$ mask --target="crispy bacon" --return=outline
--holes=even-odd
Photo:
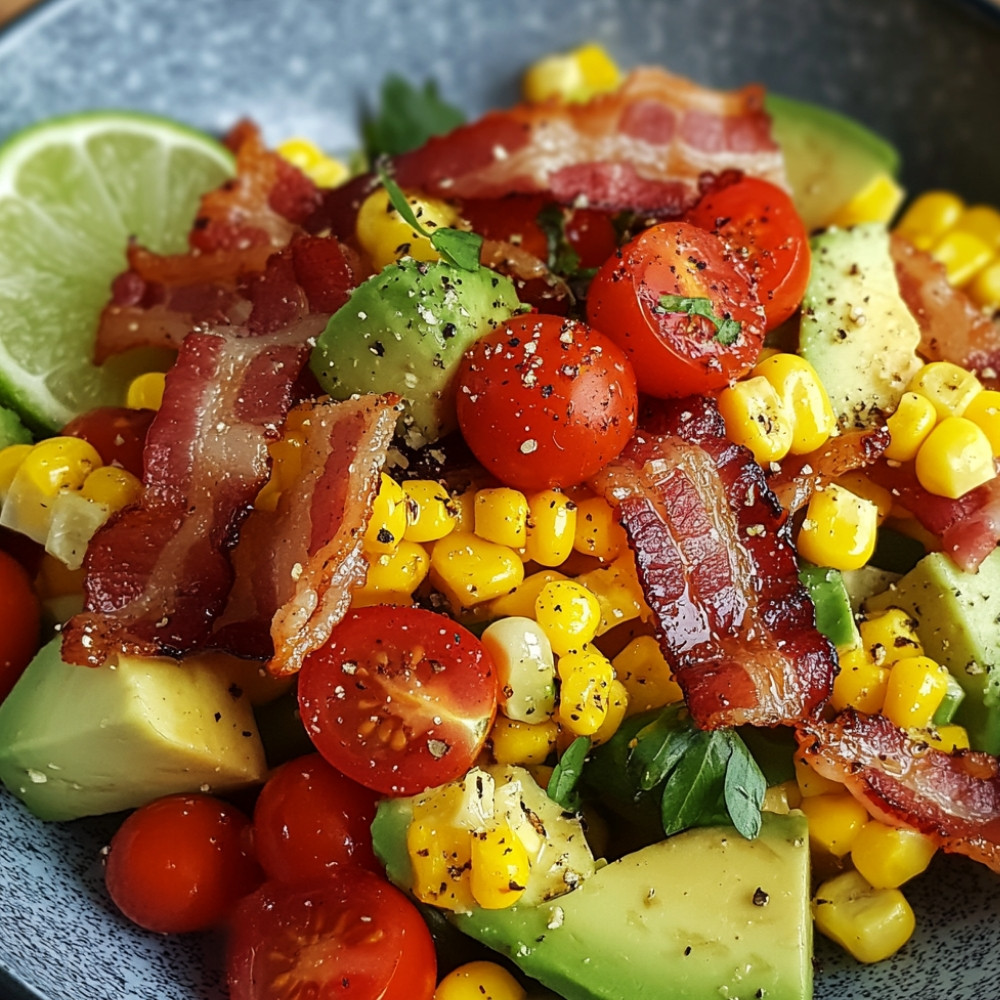
[[[850,710],[841,713],[831,721],[804,720],[797,730],[800,756],[823,776],[843,783],[853,796],[863,803],[875,818],[891,825],[910,827],[932,838],[943,850],[966,855],[1000,872],[1000,760],[983,752],[962,750],[949,754],[911,737],[882,716],[870,716]]]
[[[763,107],[763,90],[756,85],[729,92],[709,90],[657,68],[634,69],[618,91],[583,104],[521,104],[509,110],[489,114],[394,160],[399,184],[443,197],[492,198],[514,193],[546,193],[566,205],[585,199],[591,206],[677,215],[698,199],[700,177],[732,168],[784,185],[782,153],[770,134],[770,120]]]
[[[307,654],[323,644],[348,607],[352,591],[364,583],[368,565],[362,553],[362,539],[399,412],[397,396],[368,396],[343,402],[303,403],[290,417],[302,438],[301,457],[303,475],[280,495],[276,511],[255,510],[248,519],[233,554],[236,580],[226,612],[219,621],[213,643],[241,654],[270,659],[269,669],[276,675],[296,672]]]
[[[693,717],[704,729],[743,724],[768,725],[788,724],[818,712],[830,693],[836,665],[835,650],[815,628],[813,606],[798,579],[795,555],[788,541],[785,515],[747,451],[727,442],[721,417],[712,400],[693,398],[664,404],[619,457],[591,483],[617,508],[636,556],[640,580],[659,627],[659,641],[686,696]]]

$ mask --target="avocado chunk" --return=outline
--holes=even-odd
[[[264,781],[266,762],[249,700],[211,657],[192,657],[182,662],[164,658],[119,657],[117,663],[91,668],[64,663],[60,654],[61,637],[56,637],[37,654],[0,708],[0,781],[34,813],[45,820],[65,820],[137,807],[165,794],[206,790],[218,793]]]
[[[694,829],[644,848],[599,869],[572,891],[537,905],[456,913],[450,917],[460,930],[513,960],[523,971],[569,1000],[659,1000],[702,1000],[706,997],[726,997],[730,1000],[807,1000],[812,994],[811,931],[807,821],[801,813],[782,815],[765,813],[760,837],[747,841],[729,826]],[[411,812],[406,799],[381,802],[372,830],[375,849],[393,882],[407,890],[413,880],[405,840]]]
[[[841,572],[835,569],[805,563],[800,566],[799,577],[814,604],[817,629],[839,648],[852,646],[860,639],[848,593]]]
[[[365,281],[331,318],[313,350],[310,365],[322,388],[335,399],[344,400],[354,394],[400,392],[405,399],[401,430],[408,444],[415,447],[434,441],[456,428],[454,376],[463,353],[477,340],[521,309],[511,280],[483,266],[471,272],[443,262],[422,262],[406,257]]]
[[[972,747],[995,755],[1000,754],[1000,549],[995,549],[981,564],[977,573],[964,572],[942,553],[930,553],[888,590],[867,600],[864,607],[867,612],[882,611],[892,607],[902,608],[917,622],[916,631],[927,656],[948,667],[965,692],[965,698],[956,706],[951,721],[967,729]]]
[[[865,224],[846,229],[831,229],[811,239],[811,272],[803,300],[798,352],[812,365],[827,392],[841,430],[879,426],[896,408],[909,380],[923,364],[916,351],[920,342],[920,328],[901,297],[890,250],[888,230],[880,224]]]
[[[897,175],[900,161],[897,151],[883,139],[855,120],[814,104],[771,93],[766,97],[766,108],[772,119],[773,134],[784,154],[787,175],[796,205],[808,230],[825,227],[840,208],[881,174]]]

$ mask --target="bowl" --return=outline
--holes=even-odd
[[[890,140],[903,154],[902,180],[909,190],[947,187],[972,200],[1000,203],[1000,145],[994,141],[1000,97],[1000,18],[993,4],[936,0],[819,0],[791,6],[780,0],[577,0],[571,11],[555,0],[508,0],[503,4],[369,0],[362,4],[316,0],[198,0],[49,0],[0,33],[0,138],[49,115],[96,107],[140,109],[170,115],[219,133],[243,115],[255,118],[270,142],[303,133],[330,150],[349,150],[357,145],[359,117],[389,70],[416,81],[434,78],[446,99],[473,113],[514,100],[522,67],[542,54],[596,38],[624,65],[659,62],[708,86],[728,87],[759,80],[776,91],[850,113]],[[41,824],[0,788],[0,996],[51,1000],[220,1000],[225,994],[217,941],[208,936],[165,938],[139,931],[119,915],[102,890],[101,853],[119,819],[112,816],[60,825]],[[980,1000],[995,995],[1000,971],[1000,899],[996,875],[963,859],[939,859],[909,893],[919,916],[916,935],[895,957],[874,967],[861,966],[818,941],[817,1000],[903,995],[915,1000]]]

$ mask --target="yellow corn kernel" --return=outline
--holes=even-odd
[[[142,409],[159,410],[162,404],[165,385],[165,373],[155,371],[142,374],[134,378],[129,384],[126,391],[126,407],[133,409]]]
[[[995,472],[992,447],[984,431],[974,422],[963,417],[948,417],[937,424],[920,447],[915,460],[915,470],[918,481],[926,490],[939,496],[955,499],[994,478]]]
[[[904,462],[913,460],[922,444],[933,429],[937,421],[937,412],[932,401],[922,394],[914,392],[905,392],[901,397],[896,410],[888,418],[886,423],[890,434],[890,443],[884,454],[887,459],[898,462]]]
[[[81,494],[88,499],[107,507],[109,511],[115,512],[137,501],[142,493],[142,483],[135,475],[122,468],[111,466],[102,466],[89,473],[81,488]]]
[[[528,503],[524,494],[517,490],[505,487],[480,489],[475,495],[474,520],[474,532],[484,539],[515,549],[523,548],[527,542]]]
[[[876,664],[863,648],[858,647],[840,653],[840,670],[834,680],[831,696],[831,703],[838,712],[850,708],[869,714],[876,714],[882,709],[889,672],[888,668]]]
[[[380,270],[404,256],[423,261],[435,261],[440,259],[440,255],[428,238],[415,231],[393,208],[387,191],[380,187],[362,202],[356,219],[356,235],[359,242],[372,261],[375,268]],[[418,222],[428,231],[453,225],[457,218],[456,211],[444,202],[436,199],[408,195],[407,200]]]
[[[378,491],[373,503],[371,517],[364,533],[364,547],[371,554],[387,554],[393,552],[402,540],[407,527],[407,508],[404,490],[396,481],[386,474],[382,472]]]
[[[565,575],[554,570],[541,570],[524,578],[523,582],[512,591],[494,599],[489,605],[488,610],[491,618],[516,617],[533,618],[535,613],[535,603],[538,595],[547,584],[554,581],[568,579]]]
[[[972,300],[979,308],[992,312],[1000,307],[1000,260],[994,260],[979,271],[968,285],[966,291]]]
[[[565,54],[553,54],[541,59],[529,67],[522,78],[522,93],[527,102],[539,102],[549,99],[555,99],[567,102],[584,102],[599,94],[613,91],[621,81],[620,71],[603,47],[591,42]]]
[[[877,889],[896,888],[925,870],[936,851],[936,846],[930,838],[915,830],[893,827],[871,819],[859,832],[854,841],[851,852],[851,858],[855,867],[871,886]]]
[[[971,745],[967,731],[963,726],[955,724],[948,724],[935,727],[921,733],[919,738],[925,741],[934,748],[950,753],[962,749],[969,749]]]
[[[453,970],[440,981],[434,994],[433,1000],[525,1000],[526,992],[514,976],[503,967],[493,962],[481,960],[464,964]]]
[[[763,377],[775,390],[792,425],[792,436],[789,450],[791,454],[806,454],[822,446],[834,431],[836,420],[829,398],[812,365],[799,355],[781,352],[759,362],[753,370],[751,375]]]
[[[468,830],[458,828],[449,821],[462,791],[456,786],[444,793],[440,791],[428,802],[415,804],[413,819],[407,830],[406,842],[413,875],[412,890],[417,899],[446,909],[468,911],[474,903],[471,887],[470,871],[472,851],[472,835]]]
[[[579,553],[610,562],[628,548],[627,538],[614,509],[603,497],[590,497],[576,502],[577,512],[573,548]]]
[[[793,438],[792,419],[774,386],[763,376],[755,376],[736,383],[722,390],[718,397],[718,408],[724,419],[727,435],[732,441],[749,449],[758,463],[765,465],[782,459],[789,453]]]
[[[797,544],[799,553],[803,558],[816,564],[842,570],[858,569],[867,563],[874,551],[878,524],[878,510],[875,504],[835,484],[829,484],[824,489],[814,492],[808,504],[806,516],[798,535]]]
[[[861,470],[853,470],[835,479],[836,484],[869,501],[876,506],[878,524],[881,525],[891,515],[894,504],[894,498],[890,490],[874,482]]]
[[[889,223],[899,209],[904,197],[904,191],[892,176],[884,172],[880,172],[845,204],[840,207],[827,222],[828,226],[848,227],[869,222]]]
[[[580,649],[593,640],[601,620],[600,606],[595,596],[583,585],[571,580],[546,583],[535,600],[534,617],[550,642],[553,652],[558,656]]]
[[[858,834],[869,818],[866,808],[848,792],[842,790],[834,793],[803,797],[800,807],[808,819],[811,844],[836,857],[842,857],[849,853]]]
[[[454,532],[435,544],[431,556],[430,574],[432,584],[447,597],[453,607],[469,608],[508,593],[521,584],[524,578],[523,564],[514,550],[482,539],[473,534]]]
[[[497,715],[490,734],[490,739],[494,758],[499,764],[528,766],[544,763],[555,748],[558,731],[557,724],[551,718],[534,724],[510,719],[503,715]]]
[[[839,794],[844,792],[844,785],[817,773],[805,760],[795,758],[794,765],[797,785],[802,798]]]
[[[476,489],[470,488],[457,495],[452,497],[451,503],[456,522],[455,530],[473,533],[475,529],[475,503]]]
[[[802,800],[801,792],[796,781],[789,780],[777,785],[770,786],[766,789],[761,807],[763,811],[787,814],[790,810],[799,808]]]
[[[79,490],[92,470],[102,465],[101,456],[88,441],[74,437],[53,437],[42,441],[35,445],[22,461],[14,477],[12,489],[28,487],[41,498],[51,498],[62,490]]]
[[[884,611],[860,622],[859,629],[863,649],[872,662],[880,666],[888,666],[898,660],[913,657],[924,657],[924,649],[916,631],[917,623],[905,610],[898,608],[889,608]]]
[[[42,557],[34,584],[35,589],[42,601],[73,595],[82,595],[85,572],[82,568],[70,569],[61,560],[46,552]]]
[[[628,715],[629,699],[628,692],[624,685],[616,678],[610,684],[607,694],[607,713],[598,730],[590,736],[592,745],[597,746],[601,745],[609,740],[614,736],[624,719]]]
[[[971,233],[978,236],[995,251],[1000,251],[1000,211],[990,205],[976,205],[968,208],[963,212],[955,224],[954,229]]]
[[[860,962],[873,963],[886,959],[897,951],[909,940],[916,925],[912,909],[899,889],[873,889],[859,872],[851,869],[822,884],[817,891],[812,907],[816,927],[823,934],[837,943]]]
[[[501,823],[497,827],[473,835],[471,855],[471,887],[474,900],[485,909],[502,909],[512,906],[523,895],[530,872],[529,859],[526,849],[509,824]]]
[[[30,444],[14,444],[0,450],[0,503],[5,499],[15,476],[23,461],[32,450],[34,446]]]
[[[268,451],[271,462],[271,473],[268,481],[258,494],[253,504],[259,510],[276,511],[281,493],[290,487],[300,478],[302,470],[302,450],[304,446],[304,436],[296,429],[289,428],[282,438],[268,445]]]
[[[635,637],[613,660],[615,674],[627,690],[629,699],[628,714],[635,714],[682,700],[683,692],[677,683],[656,639],[651,634]]]
[[[528,508],[527,537],[525,545],[528,559],[546,567],[558,566],[567,559],[573,550],[573,544],[576,531],[577,509],[575,503],[560,491],[549,489],[532,494],[527,498]]]
[[[591,736],[599,730],[607,717],[609,704],[608,699],[611,684],[614,679],[614,671],[611,663],[597,649],[587,648],[560,656],[556,667],[560,678],[560,697],[557,715],[560,726],[577,736]]]
[[[926,364],[915,373],[907,387],[908,391],[918,393],[926,397],[933,405],[939,420],[949,417],[961,417],[971,402],[984,388],[975,374],[956,364],[945,361],[937,361]]]
[[[897,225],[895,231],[906,238],[921,250],[928,250],[950,229],[956,224],[965,210],[965,202],[949,191],[931,191],[923,194],[912,202],[903,215]]]
[[[412,594],[427,576],[430,568],[430,557],[423,545],[403,539],[393,551],[370,558],[365,584],[355,595],[353,602],[355,606],[364,606],[376,603],[408,604]]]
[[[1000,391],[985,389],[973,398],[963,414],[965,418],[972,421],[983,431],[990,443],[994,457],[1000,456]]]
[[[450,495],[445,487],[433,480],[412,480],[401,484],[405,496],[407,521],[404,536],[407,540],[422,543],[435,541],[445,537],[455,529],[456,519]]]
[[[948,686],[948,669],[925,656],[917,656],[899,660],[891,665],[882,711],[883,715],[901,728],[927,728],[945,696]]]
[[[349,178],[350,172],[347,166],[340,161],[325,154],[309,140],[299,137],[293,137],[281,143],[276,150],[278,154],[301,171],[319,187],[337,187]]]
[[[601,617],[595,634],[599,637],[621,623],[639,618],[647,621],[651,613],[646,603],[631,550],[626,550],[612,562],[576,576],[576,581],[588,589],[598,601]]]
[[[985,266],[992,260],[994,253],[992,246],[974,233],[956,229],[952,229],[941,237],[931,248],[931,254],[944,266],[949,282],[958,287],[964,286]]]

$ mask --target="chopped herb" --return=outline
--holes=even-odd
[[[743,741],[734,731],[727,730],[731,751],[726,768],[724,790],[726,807],[734,825],[745,838],[752,839],[759,835],[761,824],[761,807],[766,789],[766,780],[760,768]]]
[[[741,326],[737,320],[719,317],[713,310],[711,299],[704,297],[689,297],[661,294],[657,307],[658,311],[675,313],[680,312],[686,313],[689,317],[700,316],[710,321],[716,329],[715,339],[726,347],[735,343],[739,337]]]
[[[434,135],[444,134],[464,123],[465,117],[462,112],[440,99],[435,82],[428,80],[421,89],[396,75],[389,75],[382,84],[378,112],[368,117],[362,125],[367,155],[372,160],[381,155],[398,155],[421,146]]]
[[[580,797],[577,791],[577,786],[583,771],[583,765],[590,748],[590,740],[586,737],[582,736],[575,739],[565,751],[554,768],[546,789],[548,797],[568,811],[578,811],[580,804]]]
[[[574,276],[579,269],[580,257],[569,241],[566,234],[566,215],[563,207],[553,202],[545,205],[537,215],[536,220],[546,237],[548,250],[547,263],[549,269],[563,276]]]

